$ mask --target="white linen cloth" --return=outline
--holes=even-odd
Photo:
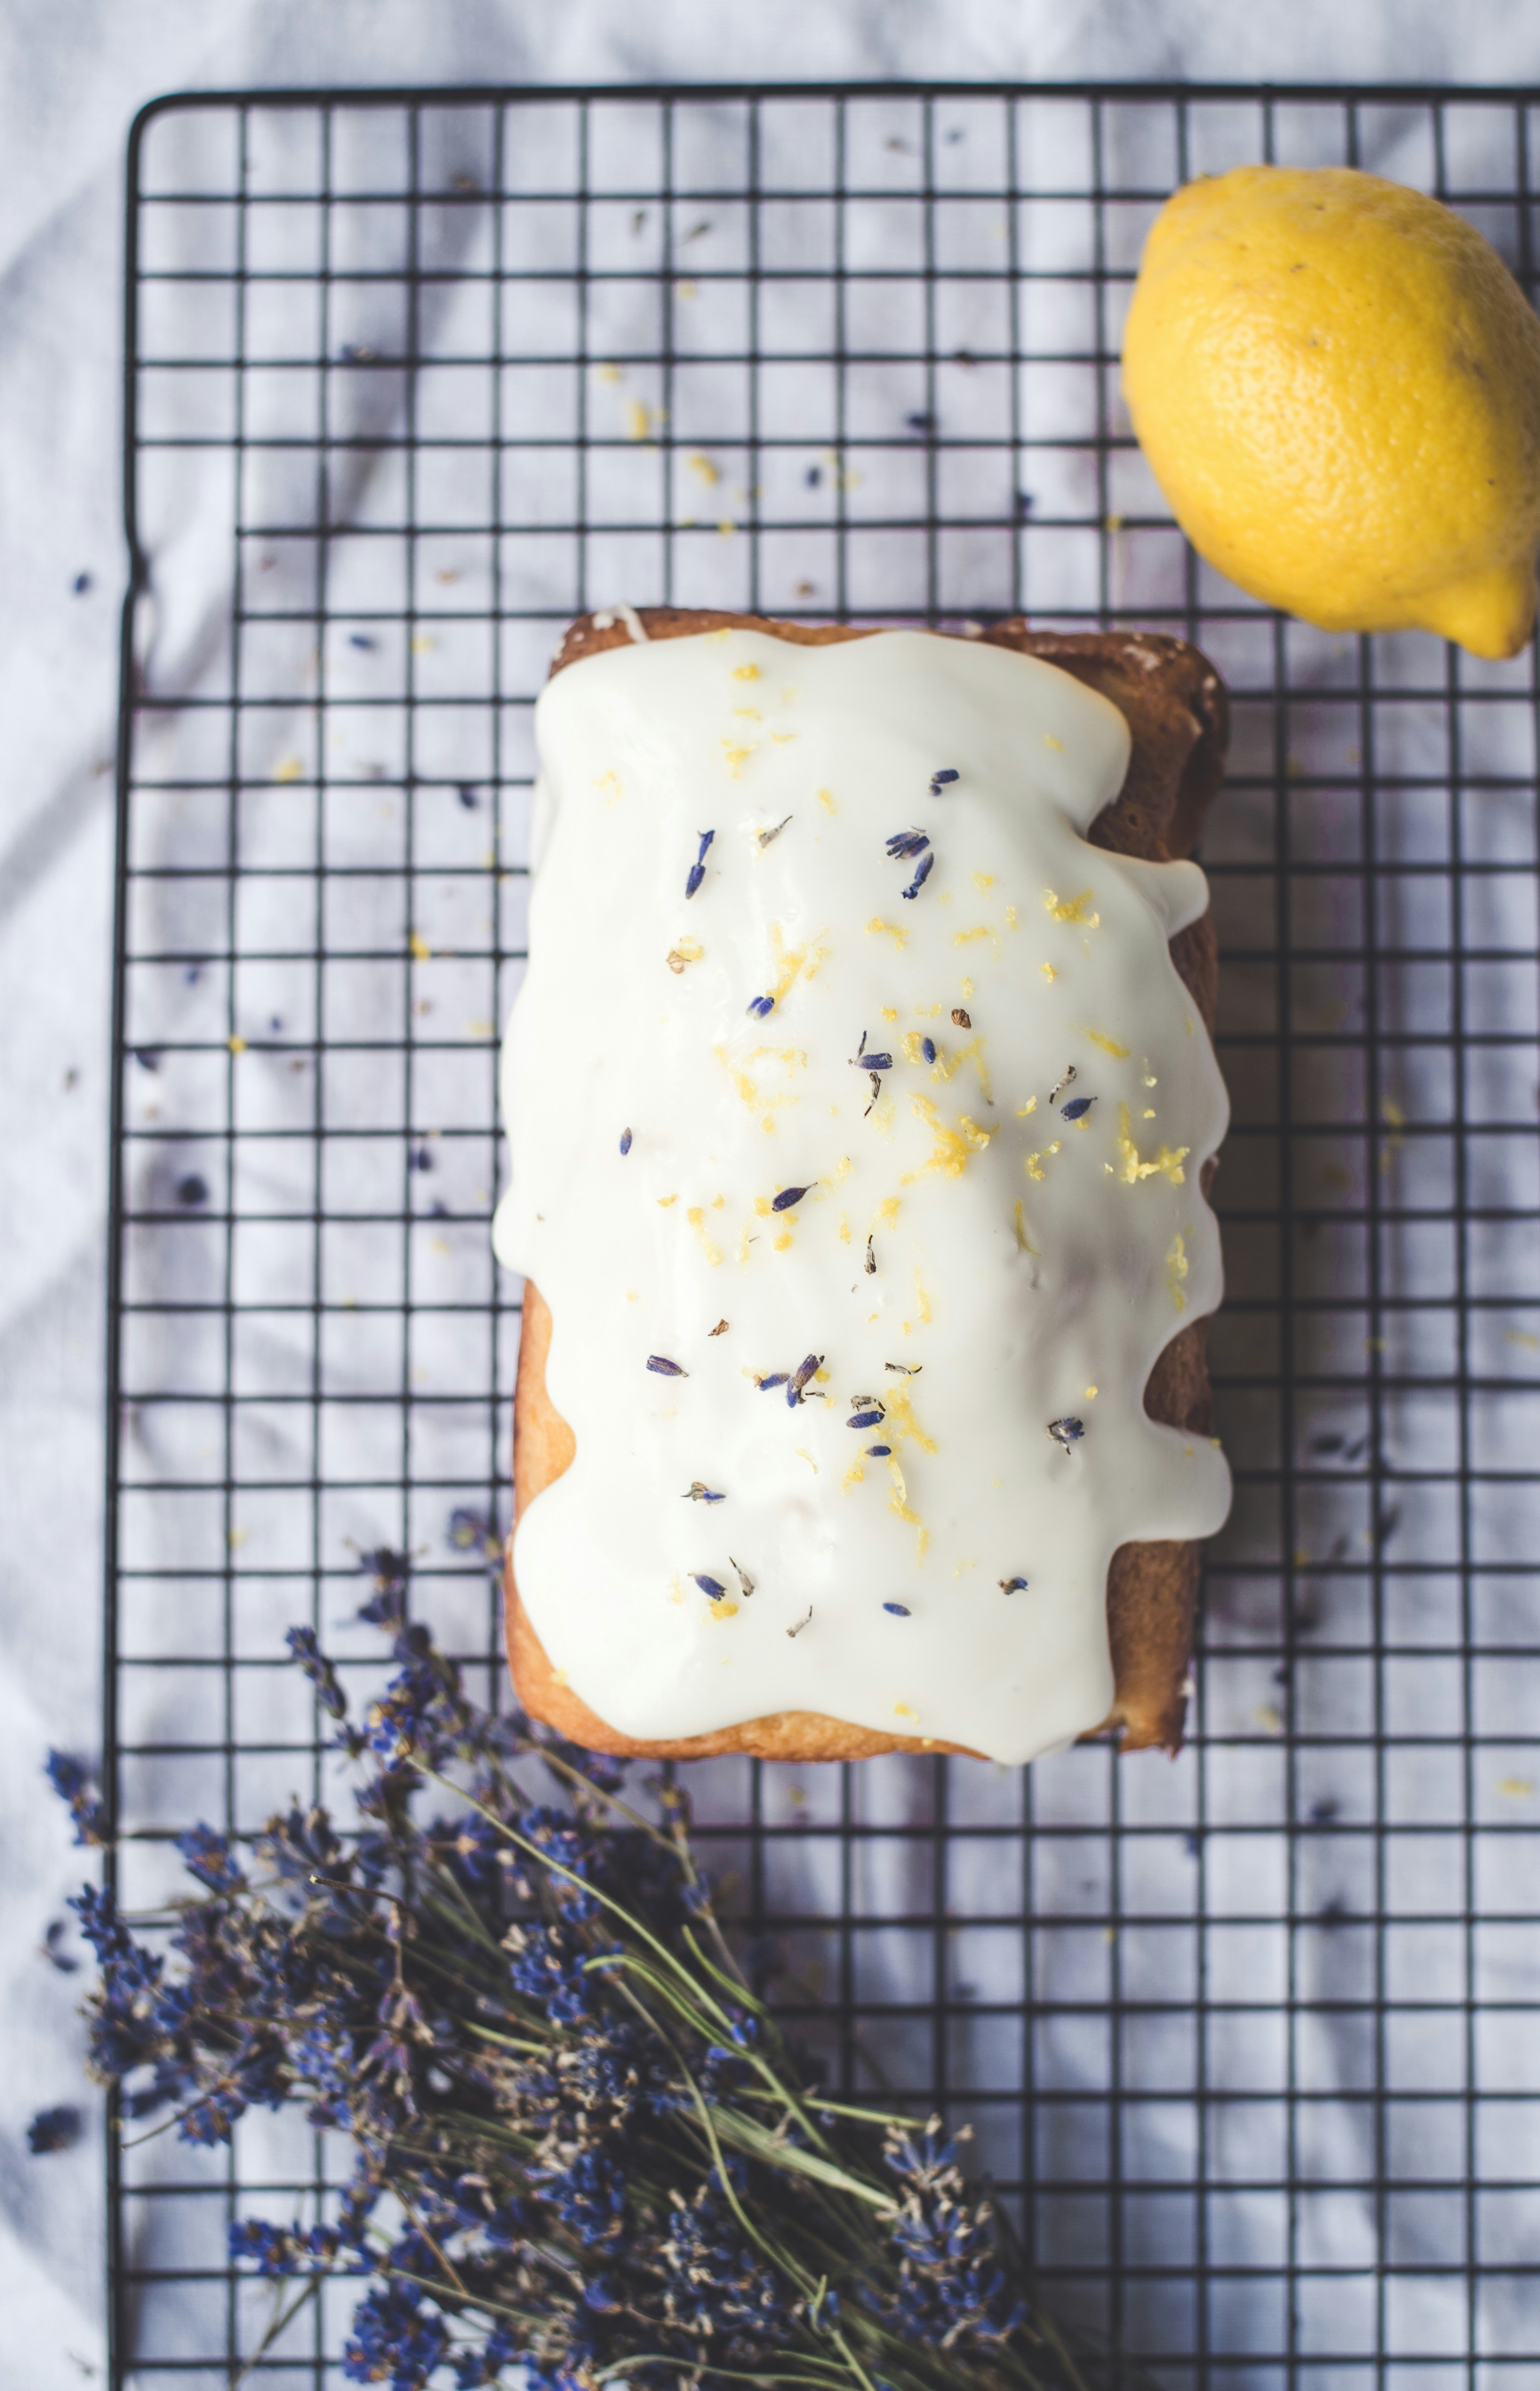
[[[45,9],[11,0],[0,16],[0,517],[6,538],[0,658],[7,769],[0,777],[0,976],[5,1136],[0,1141],[0,1463],[5,1484],[0,1699],[0,1964],[7,2057],[0,2087],[0,2385],[36,2391],[101,2375],[100,2152],[94,2129],[72,2151],[41,2162],[26,2155],[25,2122],[39,2106],[82,2100],[74,1988],[39,1952],[80,1869],[38,1771],[47,1743],[93,1753],[99,1713],[101,1380],[112,830],[111,772],[121,583],[119,410],[123,148],[134,109],[162,89],[366,84],[947,77],[1402,80],[1516,83],[1540,75],[1540,16],[1515,4],[1302,0],[1289,10],[1240,10],[1206,0],[1097,0],[1073,12],[1050,0],[786,0],[770,9],[606,0],[554,10],[543,0],[329,0],[325,9],[279,0],[61,0]]]

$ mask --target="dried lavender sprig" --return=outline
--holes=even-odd
[[[744,1985],[688,1855],[682,1794],[665,1790],[666,1831],[626,1811],[608,1764],[479,1711],[421,1627],[397,1636],[398,1676],[338,1740],[373,1769],[359,1793],[362,1835],[344,1847],[320,1810],[273,1819],[259,1847],[279,1881],[277,1904],[210,1829],[188,1839],[206,1893],[181,1909],[179,1974],[136,1943],[101,1895],[81,1899],[105,1972],[93,2004],[99,2070],[156,2103],[176,2102],[185,2137],[217,2142],[251,2100],[293,2100],[354,2136],[359,2165],[338,2223],[237,2227],[237,2254],[272,2276],[353,2272],[368,2280],[343,2360],[350,2373],[407,2387],[493,2382],[527,2360],[532,2384],[584,2374],[670,2391],[682,2372],[695,2379],[923,2391],[1060,2391],[1083,2380],[1047,2318],[1027,2308],[983,2205],[969,2195],[938,2127],[830,2102],[805,2083],[770,2015]],[[532,1803],[509,1769],[532,1751],[546,1757],[574,1798],[565,1813]],[[419,1820],[412,1804],[427,1781],[458,1797],[460,1819]],[[374,2217],[388,2191],[409,2222],[393,2235]],[[306,1887],[298,1914],[282,1905],[284,1881]]]

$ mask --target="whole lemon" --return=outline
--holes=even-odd
[[[1347,169],[1291,170],[1258,165],[1185,186],[1166,203],[1149,231],[1126,328],[1122,382],[1140,444],[1184,531],[1205,558],[1251,595],[1327,629],[1429,628],[1487,658],[1512,656],[1529,637],[1536,612],[1535,554],[1540,543],[1540,323],[1500,258],[1474,229],[1439,201],[1372,174]]]

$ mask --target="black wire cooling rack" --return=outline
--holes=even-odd
[[[857,2085],[871,2054],[904,2092],[969,2122],[1063,2298],[1146,2355],[1170,2386],[1533,2384],[1540,2364],[1540,1492],[1534,659],[1486,666],[1425,638],[1331,639],[1257,609],[1186,551],[1133,448],[1117,388],[1119,330],[1145,226],[1176,181],[1252,159],[1369,165],[1451,199],[1534,288],[1538,95],[1482,92],[967,88],[268,94],[177,97],[138,120],[129,160],[124,451],[129,548],[120,781],[106,1764],[123,1899],[151,1905],[177,1875],[168,1839],[199,1816],[242,1829],[328,1777],[309,1693],[281,1663],[284,1628],[309,1620],[356,1674],[380,1666],[357,1609],[361,1551],[408,1553],[415,1606],[495,1692],[499,1633],[485,1541],[505,1522],[518,1290],[492,1268],[496,1039],[522,966],[530,707],[564,621],[585,604],[669,601],[951,626],[1020,609],[1049,624],[1155,624],[1201,641],[1235,693],[1234,763],[1206,845],[1223,949],[1220,1046],[1236,1115],[1219,1183],[1230,1287],[1212,1357],[1237,1506],[1210,1557],[1192,1738],[1177,1763],[1085,1748],[1026,1772],[908,1757],[825,1770],[723,1762],[688,1771],[702,1832],[751,1921],[780,1939],[783,1997]],[[113,2385],[229,2384],[270,2320],[266,2289],[231,2277],[229,2217],[304,2211],[331,2179],[325,2144],[262,2116],[213,2153],[162,2137],[111,2157]],[[260,2359],[262,2380],[334,2383],[348,2300],[327,2296]]]

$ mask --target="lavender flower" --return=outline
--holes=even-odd
[[[295,1626],[288,1631],[286,1641],[289,1650],[316,1688],[323,1706],[335,1720],[345,1716],[347,1703],[331,1663],[320,1653],[317,1632],[309,1626]]]
[[[69,1806],[75,1828],[74,1841],[77,1845],[99,1845],[107,1840],[103,1807],[87,1771],[80,1763],[55,1750],[48,1751],[45,1770],[56,1793]]]
[[[356,1614],[360,1622],[396,1627],[405,1617],[406,1587],[409,1566],[407,1557],[384,1546],[359,1555],[359,1565],[374,1577],[374,1593]]]
[[[339,2202],[313,2219],[237,2218],[228,2232],[235,2265],[268,2280],[356,2277],[358,2295],[343,2347],[343,2377],[412,2391],[467,2391],[521,2379],[535,2391],[569,2391],[607,2378],[646,2391],[796,2380],[838,2391],[1067,2391],[1083,2385],[1063,2333],[1029,2299],[1004,2227],[968,2187],[940,2126],[823,2107],[816,2082],[744,1978],[689,1844],[687,1796],[664,1786],[658,1829],[625,1807],[615,1765],[469,1699],[456,1666],[417,1625],[395,1633],[395,1674],[337,1738],[358,1765],[356,1831],[296,1805],[268,1820],[247,1867],[233,1839],[199,1827],[181,1840],[195,1881],[162,1946],[142,1944],[107,1893],[85,1889],[73,1904],[100,1971],[87,2003],[93,2074],[116,2087],[128,2124],[157,2112],[186,2142],[217,2145],[253,2104],[287,2108],[354,2143],[354,2174]],[[324,1697],[336,1675],[311,1630],[291,1635],[294,1660]],[[63,2148],[71,2113],[52,2109],[33,2120],[33,2148]],[[72,1810],[84,1789],[70,1764],[55,1779]],[[822,1359],[811,1354],[787,1382],[798,1398]],[[1104,2359],[1099,2383],[1132,2379]]]

